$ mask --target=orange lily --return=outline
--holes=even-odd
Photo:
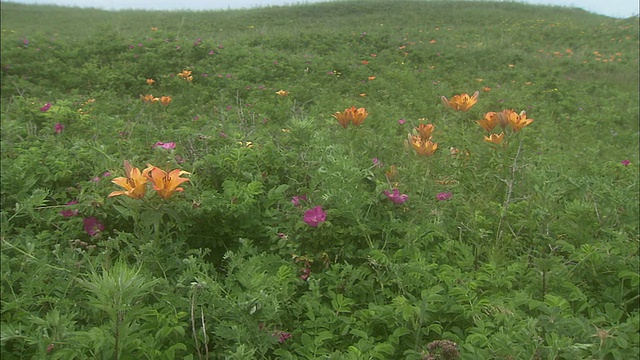
[[[515,118],[519,115],[512,110],[505,109],[498,113],[497,112],[498,124],[504,129],[511,122],[516,120]]]
[[[337,119],[342,127],[345,128],[352,122],[354,126],[358,126],[362,124],[368,115],[368,113],[365,108],[357,108],[353,106],[344,110],[344,112],[337,112],[331,115]]]
[[[193,71],[188,70],[184,70],[176,75],[190,82],[193,80],[193,76],[191,76],[192,72]]]
[[[281,97],[284,97],[290,94],[289,93],[289,92],[285,90],[280,90],[275,93]]]
[[[153,79],[147,79],[146,82],[148,85],[153,85],[155,82],[155,80]]]
[[[126,159],[124,162],[125,173],[126,177],[119,177],[112,180],[112,182],[122,187],[127,190],[115,191],[111,192],[108,197],[123,195],[136,199],[140,199],[145,196],[146,187],[146,183],[148,179],[148,174],[151,169],[149,168],[143,170],[142,172],[137,168],[132,167]]]
[[[160,99],[160,101],[165,107],[168,106],[172,99],[170,96],[162,96]]]
[[[484,139],[485,141],[498,145],[502,144],[504,137],[504,132],[503,132],[499,134],[492,133],[494,134],[490,134],[490,136],[485,136]]]
[[[497,126],[499,122],[498,115],[496,112],[486,112],[482,120],[475,121],[482,127],[482,128],[488,132],[490,132]]]
[[[513,116],[509,117],[509,124],[514,132],[517,132],[534,121],[533,119],[528,119],[525,111],[523,110],[517,116]]]
[[[409,143],[419,155],[423,155],[430,156],[434,154],[438,147],[438,144],[428,140],[422,138],[418,135],[414,135],[408,134]]]
[[[423,140],[429,140],[434,129],[434,125],[432,124],[419,124],[419,126],[415,128],[418,132],[420,136]]]
[[[368,113],[365,108],[360,108],[356,109],[354,105],[353,107],[352,105],[351,110],[353,112],[353,116],[352,121],[353,125],[357,126],[361,125],[368,115]]]
[[[150,94],[146,95],[140,95],[141,100],[146,103],[153,103],[155,98]]]
[[[178,75],[180,77],[185,79],[190,76],[191,76],[192,72],[193,71],[188,70],[184,70],[176,75]]]
[[[337,112],[331,115],[334,117],[338,120],[339,124],[344,128],[348,128],[347,127],[352,120],[354,115],[351,109],[345,109],[345,111],[343,112]]]
[[[457,111],[466,111],[470,109],[478,100],[479,92],[477,91],[471,96],[465,93],[458,95],[452,96],[451,101],[444,96],[441,97],[442,103],[446,106],[451,108]]]
[[[183,191],[184,189],[178,186],[183,183],[190,180],[186,178],[180,178],[181,175],[191,173],[178,169],[173,170],[168,173],[161,169],[152,165],[148,165],[149,169],[148,176],[149,180],[153,183],[154,190],[156,190],[159,196],[166,200],[170,198],[175,191]]]

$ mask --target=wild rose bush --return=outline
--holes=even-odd
[[[51,15],[37,23],[27,20],[43,7],[3,4],[2,39],[2,358],[219,358],[346,359],[632,358],[638,356],[638,105],[637,68],[637,19],[615,20],[570,10],[510,4],[352,2],[208,13],[107,12],[46,7]],[[100,25],[91,32],[70,18],[78,13]]]

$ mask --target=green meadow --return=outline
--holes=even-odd
[[[614,19],[573,8],[528,5],[514,2],[348,0],[324,3],[208,12],[110,11],[1,3],[1,314],[0,355],[1,359],[631,359],[640,357],[639,232],[639,18]]]

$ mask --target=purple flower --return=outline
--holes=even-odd
[[[78,215],[78,211],[77,209],[71,210],[73,209],[65,209],[67,210],[63,210],[58,213],[64,217],[70,217]],[[67,206],[78,204],[78,201],[76,200],[72,200],[74,201],[67,202],[66,205]]]
[[[170,142],[166,143],[160,142],[156,142],[153,146],[153,148],[161,147],[165,149],[174,149],[176,145],[175,142]]]
[[[405,123],[405,119],[402,119],[402,118],[398,120],[398,124],[403,125]]]
[[[102,177],[107,177],[111,176],[111,173],[109,171],[105,171],[102,175]]]
[[[301,196],[293,196],[291,200],[294,206],[298,206],[300,205],[300,201],[302,200],[306,202],[308,201],[308,200],[305,194]]]
[[[391,201],[396,204],[401,204],[407,201],[408,199],[408,195],[404,194],[400,194],[399,190],[397,188],[393,188],[391,193],[387,190],[384,191],[384,193],[387,197]]]
[[[56,134],[60,134],[64,129],[64,125],[63,125],[60,123],[56,123],[54,127],[54,131]]]
[[[378,158],[372,158],[373,165],[375,166],[382,167],[383,165],[379,160]]]
[[[630,160],[625,160],[627,159],[621,161],[621,162],[625,167],[630,165]]]
[[[41,112],[45,112],[49,110],[51,108],[52,104],[49,102],[48,102],[41,108],[40,109]]]
[[[437,200],[442,201],[449,200],[452,196],[453,194],[450,192],[443,192],[438,194],[437,193],[436,198]]]
[[[317,206],[312,209],[305,211],[303,221],[312,227],[317,227],[321,223],[325,222],[326,218],[326,213],[322,210],[321,206]]]
[[[212,50],[207,54],[212,55],[214,54],[214,51]]]
[[[83,218],[84,230],[91,236],[95,236],[105,229],[104,225],[98,221],[98,219],[94,217]]]

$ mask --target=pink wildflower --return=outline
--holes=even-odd
[[[76,209],[66,209],[59,212],[61,213],[58,213],[64,217],[70,217],[78,215],[78,210]],[[77,200],[73,200],[73,201],[68,202],[64,205],[69,206],[71,206],[79,203],[78,202]]]
[[[56,123],[54,127],[54,131],[56,134],[60,134],[64,129],[64,125],[60,123]]]
[[[49,110],[51,108],[52,104],[49,102],[48,102],[41,108],[40,109],[41,112],[45,112]]]
[[[304,281],[307,281],[310,276],[311,270],[307,265],[305,268],[301,269],[301,273],[300,278],[301,279]]]
[[[438,194],[437,193],[436,198],[437,200],[442,201],[449,200],[452,196],[453,194],[450,192],[443,192]]]
[[[287,339],[291,337],[291,334],[287,332],[283,331],[276,330],[271,336],[278,337],[278,342],[280,343],[284,343]]]
[[[625,160],[627,159],[621,161],[621,162],[625,167],[630,165],[630,160]]]
[[[384,193],[387,197],[391,201],[396,204],[401,204],[407,201],[408,199],[408,195],[404,194],[400,194],[399,190],[397,188],[393,188],[391,193],[387,190],[384,191]]]
[[[325,222],[326,218],[326,213],[323,211],[321,206],[317,206],[312,209],[305,211],[303,221],[312,227],[317,227],[321,223]]]
[[[95,236],[105,229],[104,224],[100,223],[96,217],[89,217],[83,219],[84,229],[90,236]]]
[[[299,206],[301,200],[307,202],[308,200],[305,194],[301,196],[293,196],[291,200],[294,206]]]
[[[156,142],[153,146],[153,148],[161,147],[165,149],[174,149],[176,145],[175,142],[170,142],[166,143],[160,142]]]

